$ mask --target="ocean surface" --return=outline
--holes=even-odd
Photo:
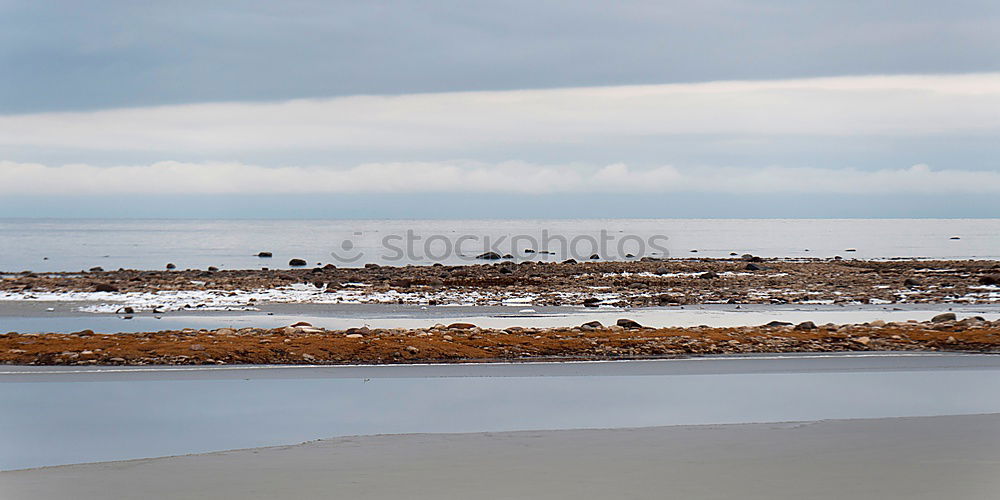
[[[80,271],[98,266],[105,268],[162,269],[171,262],[179,269],[217,267],[221,269],[287,268],[291,258],[303,258],[311,265],[331,263],[340,267],[359,267],[371,262],[386,265],[470,264],[484,262],[474,257],[488,251],[511,255],[514,260],[588,260],[595,254],[605,260],[653,257],[720,257],[748,253],[765,257],[926,258],[955,259],[1000,259],[1000,219],[684,219],[474,220],[196,220],[0,219],[0,272]],[[272,252],[273,258],[258,258],[258,252]]]

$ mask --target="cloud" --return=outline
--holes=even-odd
[[[261,103],[213,103],[66,113],[48,113],[0,116],[0,147],[156,153],[161,157],[200,157],[208,159],[263,152],[340,151],[446,151],[455,149],[516,147],[537,144],[562,144],[571,152],[572,146],[624,138],[638,138],[649,141],[668,136],[717,134],[743,137],[860,136],[1000,135],[1000,73],[955,75],[868,76],[762,81],[744,81],[485,92],[466,92],[388,96],[360,96]]]
[[[536,194],[571,193],[677,193],[682,192],[747,194],[792,193],[895,194],[924,193],[947,194],[1000,194],[1000,171],[934,170],[923,164],[906,168],[869,171],[850,169],[771,167],[766,168],[718,167],[679,168],[670,166],[637,169],[621,163],[602,166],[582,165],[540,165],[518,162],[490,164],[467,162],[370,163],[351,167],[293,166],[272,168],[238,163],[197,163],[161,162],[148,165],[105,167],[77,164],[54,166],[26,163],[0,162],[0,194],[36,195],[201,194],[258,193],[262,194],[361,193],[509,193]]]

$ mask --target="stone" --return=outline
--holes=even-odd
[[[99,266],[96,266],[89,269],[89,272],[103,272],[104,270],[103,268]]]
[[[951,321],[955,321],[957,318],[956,314],[952,312],[948,312],[946,313],[938,314],[931,319],[931,322],[936,323]]]
[[[167,270],[171,270],[176,269],[176,265],[172,263],[167,263],[165,267],[166,267]]]
[[[792,326],[792,323],[788,322],[780,321],[775,320],[768,323],[763,326],[772,327],[777,327]]]
[[[532,254],[537,252],[533,249],[525,249],[523,252],[527,254]]]
[[[914,278],[906,278],[903,283],[905,287],[914,287],[919,286],[921,285],[920,281]]]
[[[601,299],[591,297],[589,298],[588,298],[583,301],[583,305],[586,307],[598,307],[600,302],[601,302]]]
[[[956,337],[950,336],[944,341],[948,344],[955,344],[957,343],[957,339],[954,338]]]
[[[346,338],[356,339],[361,338],[363,338],[363,335],[356,333],[353,333],[345,335]]]
[[[502,258],[502,256],[495,252],[489,251],[476,256],[475,258],[481,260],[498,260]]]
[[[420,349],[416,347],[411,345],[406,347],[406,351],[415,354],[419,353]]]
[[[562,264],[575,264],[578,262],[574,259],[570,258],[563,261]]]
[[[309,327],[314,326],[309,323],[304,321],[300,321],[291,325],[293,327]]]
[[[204,351],[205,349],[204,345],[198,344],[192,344],[189,348],[189,350],[194,351]]]
[[[708,271],[699,275],[699,279],[711,279],[718,278],[718,274],[712,271]]]
[[[316,357],[312,355],[307,353],[303,353],[302,356],[303,359],[311,362],[316,360],[317,359]]]
[[[866,336],[856,338],[852,340],[858,343],[866,346],[870,344],[871,340],[870,337]]]
[[[214,266],[210,266],[206,269],[210,272],[215,272],[219,271],[219,268]]]
[[[760,271],[769,270],[772,269],[768,267],[761,264],[759,264],[751,262],[746,265],[745,269],[751,271]]]
[[[996,274],[994,275],[990,275],[984,276],[979,279],[979,283],[983,285],[992,286],[1000,286],[1000,274]]]
[[[616,325],[617,326],[627,329],[633,329],[642,328],[642,325],[635,321],[630,319],[623,318],[617,320]]]
[[[476,325],[470,323],[466,323],[458,322],[459,323],[454,323],[447,325],[446,329],[456,329],[463,330],[476,328]]]
[[[814,322],[810,321],[804,321],[795,326],[794,329],[800,331],[809,330],[813,330],[818,329]]]
[[[272,252],[264,251],[262,251],[257,254],[258,257],[263,258],[270,258],[273,256]]]
[[[115,286],[106,283],[102,283],[95,286],[95,292],[118,292],[118,290]]]
[[[597,253],[593,254],[590,257],[591,260],[599,260],[600,258],[599,254],[595,254]]]
[[[603,324],[598,321],[592,321],[581,324],[581,328],[585,330],[594,330],[603,328]]]
[[[300,266],[304,266],[308,264],[305,260],[297,258],[292,258],[288,263],[289,266],[299,267]]]

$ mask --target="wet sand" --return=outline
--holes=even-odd
[[[533,498],[838,499],[994,499],[1000,488],[1000,414],[756,424],[688,426],[603,430],[536,431],[463,434],[415,434],[335,438],[296,445],[164,458],[55,467],[0,473],[0,493],[4,498],[33,499],[75,498],[80,500],[114,498],[180,499],[203,498],[244,500],[280,498],[499,498]]]

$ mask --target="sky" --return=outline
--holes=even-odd
[[[577,217],[1000,217],[1000,48],[1000,4],[989,1],[779,1],[709,0],[702,2],[466,2],[431,0],[419,2],[242,1],[196,2],[0,2],[0,217]]]

